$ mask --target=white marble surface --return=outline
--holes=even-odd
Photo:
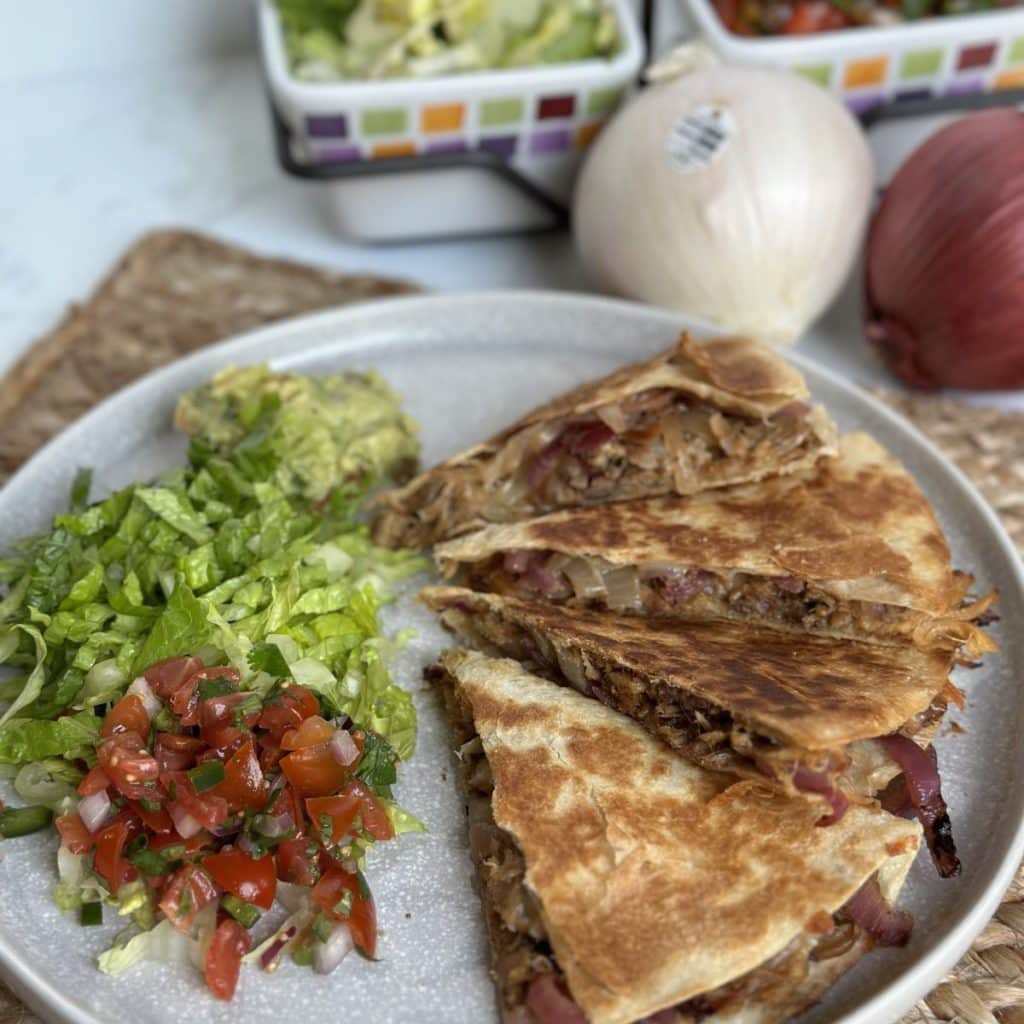
[[[133,0],[95,0],[93,20],[82,20],[80,0],[55,0],[37,9],[0,0],[0,236],[0,372],[61,317],[69,301],[84,297],[126,246],[146,230],[162,226],[190,226],[260,250],[337,268],[403,276],[435,289],[522,287],[585,289],[587,284],[567,234],[373,248],[350,244],[334,234],[321,206],[316,185],[297,182],[280,172],[273,157],[258,65],[248,34],[248,12],[244,0],[176,0],[173,14],[155,15],[157,5]],[[859,287],[856,279],[801,348],[859,382],[884,383],[888,378],[861,341],[858,325]],[[881,164],[889,167],[920,133],[912,127],[889,131],[877,142]],[[674,37],[680,24],[671,0],[665,0],[661,15],[662,39]],[[983,401],[1024,408],[1024,394],[980,396]],[[73,47],[69,25],[79,33]]]

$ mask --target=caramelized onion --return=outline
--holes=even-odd
[[[897,910],[887,903],[881,893],[876,878],[871,877],[846,904],[844,909],[853,921],[875,938],[876,942],[882,946],[902,946],[906,944],[911,934],[913,919],[905,912]]]
[[[540,1024],[587,1024],[586,1017],[571,997],[565,992],[561,979],[553,973],[537,975],[531,983],[526,995],[526,1005]]]
[[[609,608],[614,611],[621,611],[625,609],[636,610],[641,606],[641,597],[637,570],[632,565],[608,571],[604,576],[604,583],[607,589],[607,603]]]
[[[581,557],[572,558],[564,567],[564,571],[572,586],[577,597],[588,600],[605,595],[606,589],[603,576],[589,559]]]
[[[909,385],[925,388],[944,386],[977,389],[1024,388],[1024,116],[1013,107],[975,113],[958,120],[935,134],[913,153],[893,179],[874,218],[869,234],[866,279],[866,336],[879,348],[895,373]]]

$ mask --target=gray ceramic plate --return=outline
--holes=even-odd
[[[0,544],[43,526],[63,501],[76,466],[93,465],[102,490],[149,476],[183,458],[184,444],[168,430],[176,395],[228,363],[268,360],[278,366],[310,372],[376,366],[405,397],[408,410],[421,424],[426,465],[488,434],[552,393],[669,345],[680,323],[674,316],[628,304],[568,295],[505,293],[389,300],[279,324],[213,348],[151,375],[100,406],[43,450],[0,493]],[[6,844],[0,869],[0,972],[43,1017],[78,1024],[103,1020],[218,1022],[238,1019],[478,1022],[496,1019],[485,945],[443,722],[430,696],[418,692],[422,734],[415,758],[405,769],[399,796],[432,830],[375,851],[370,870],[384,933],[376,966],[353,957],[326,980],[288,964],[273,977],[247,971],[234,1004],[222,1005],[208,996],[191,966],[146,965],[115,979],[99,974],[94,961],[117,928],[85,929],[60,914],[51,901],[55,839],[42,835]],[[959,564],[977,573],[981,588],[1000,587],[1003,623],[995,630],[1003,652],[977,671],[960,673],[970,698],[966,713],[952,715],[967,731],[938,741],[942,770],[965,871],[958,881],[940,881],[923,855],[913,870],[904,898],[918,922],[909,948],[870,955],[806,1021],[881,1024],[904,1013],[955,963],[991,916],[1024,850],[1024,694],[1017,682],[1024,671],[1024,636],[1011,625],[1022,620],[1024,580],[1016,554],[994,516],[962,476],[904,421],[833,375],[793,357],[843,429],[868,429],[909,467],[937,508]],[[419,668],[444,642],[444,634],[407,598],[390,612],[390,624],[416,624],[421,633],[393,669],[404,686],[420,692]]]

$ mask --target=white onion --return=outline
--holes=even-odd
[[[577,597],[587,599],[604,595],[606,589],[603,577],[588,558],[575,557],[565,566],[564,571],[571,583]]]
[[[600,135],[585,164],[576,190],[573,220],[579,252],[589,272],[603,289],[697,316],[774,343],[792,343],[835,296],[858,253],[874,190],[872,158],[861,129],[840,102],[825,90],[792,73],[770,68],[698,65],[691,47],[672,70],[678,77],[653,84],[625,106]]]
[[[147,714],[151,720],[158,715],[162,708],[162,702],[154,693],[144,676],[138,676],[128,688],[127,693],[137,695],[142,699]]]
[[[188,839],[197,834],[203,828],[198,821],[179,806],[173,803],[167,805],[167,810],[174,823],[176,830],[181,838]]]
[[[348,926],[338,921],[334,926],[330,936],[326,942],[317,943],[314,956],[314,968],[317,974],[329,974],[336,968],[354,947]]]
[[[351,736],[347,730],[339,729],[328,743],[330,751],[339,764],[346,767],[354,763],[359,758],[359,750]]]
[[[78,813],[83,823],[90,833],[95,833],[112,818],[115,812],[109,797],[105,790],[80,799],[78,806]]]
[[[607,588],[607,603],[609,608],[614,611],[620,611],[624,609],[638,610],[642,603],[637,570],[632,566],[626,566],[612,571],[605,574],[604,581]]]

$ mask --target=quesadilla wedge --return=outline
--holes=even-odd
[[[539,674],[573,688],[628,716],[683,757],[704,768],[769,783],[786,794],[807,793],[822,798],[823,822],[837,822],[852,804],[872,804],[884,790],[890,807],[916,810],[938,872],[948,878],[960,870],[931,741],[950,701],[961,704],[963,694],[949,681],[950,653],[794,634],[728,622],[683,623],[666,619],[636,619],[448,587],[432,587],[421,591],[421,598],[464,643],[530,664]]]
[[[780,1024],[811,1004],[874,944],[901,945],[909,936],[909,918],[892,907],[920,841],[919,825],[877,810],[857,806],[832,828],[817,828],[817,812],[811,801],[793,800],[756,783],[706,771],[676,756],[628,719],[572,691],[532,676],[516,663],[453,650],[429,674],[445,695],[468,806],[471,848],[479,873],[503,1020],[508,1024],[620,1024],[655,1016],[658,1024]]]
[[[864,433],[842,437],[839,456],[821,462],[816,473],[791,475],[684,498],[664,498],[561,511],[528,522],[493,526],[436,547],[435,556],[447,576],[464,567],[473,588],[631,614],[748,621],[782,629],[892,643],[911,639],[921,647],[964,648],[972,658],[996,647],[980,627],[997,595],[966,601],[972,577],[951,570],[949,548],[930,504],[898,461]]]
[[[556,397],[488,440],[454,456],[378,498],[374,540],[390,547],[423,547],[493,522],[517,521],[560,508],[674,493],[685,494],[801,469],[834,450],[835,431],[823,408],[803,403],[808,394],[802,375],[767,346],[746,338],[720,338],[698,343],[684,333],[673,349]]]

